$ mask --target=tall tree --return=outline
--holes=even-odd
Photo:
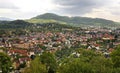
[[[10,72],[10,68],[12,65],[11,59],[10,58],[7,54],[3,53],[0,53],[0,66],[2,70],[2,73],[9,73]]]
[[[40,58],[41,62],[46,65],[46,67],[48,71],[48,73],[55,73],[55,72],[57,68],[57,63],[54,55],[48,52],[49,53],[45,52],[40,56]]]
[[[40,58],[37,56],[32,62],[31,60],[30,67],[26,68],[23,73],[47,73],[46,66],[40,62]]]
[[[114,67],[116,68],[120,68],[120,45],[116,48],[117,49],[113,51],[111,55],[113,63],[114,63]]]

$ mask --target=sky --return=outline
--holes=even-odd
[[[41,14],[48,13],[54,13],[59,15],[68,16],[80,16],[85,17],[98,18],[102,18],[115,21],[120,22],[120,0],[0,0],[0,17],[5,17],[15,19],[28,19],[36,16]]]

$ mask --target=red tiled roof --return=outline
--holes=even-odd
[[[8,51],[11,53],[14,53],[12,52],[16,53],[23,54],[21,55],[27,56],[27,50],[23,50],[19,49],[21,50],[17,49],[12,50],[14,49]]]

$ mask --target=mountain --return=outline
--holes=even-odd
[[[13,19],[8,18],[4,17],[0,17],[0,21],[12,21]]]
[[[99,18],[95,18],[81,17],[77,16],[75,17],[61,16],[56,14],[50,13],[44,13],[46,14],[39,15],[30,19],[29,21],[28,19],[28,22],[39,23],[42,21],[44,22],[48,21],[49,23],[49,21],[60,22],[65,23],[69,25],[78,26],[101,26],[104,27],[102,26],[109,27],[107,26],[113,27],[114,26],[118,26],[119,24],[113,21]]]

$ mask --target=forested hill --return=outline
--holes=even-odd
[[[39,24],[35,24],[27,22],[23,20],[17,20],[13,21],[0,21],[0,37],[4,36],[19,35],[24,35],[28,33],[45,31],[43,32],[52,31],[56,32],[60,31],[64,31],[66,29],[74,29],[74,27],[70,26],[57,23],[52,23],[54,22],[50,23],[44,23],[40,24],[39,22]]]
[[[14,21],[0,21],[0,29],[12,29],[25,28],[29,26],[31,26],[29,25],[33,23],[29,23],[22,20],[16,20]]]
[[[110,27],[116,26],[119,24],[113,21],[104,19],[96,18],[81,17],[76,16],[78,17],[75,17],[61,16],[54,14],[50,13],[46,13],[46,14],[35,16],[37,17],[34,17],[28,21],[35,22],[35,21],[38,22],[41,20],[46,20],[44,21],[49,20],[51,20],[57,22],[58,21],[59,22],[63,22],[67,24],[79,26],[82,25],[86,25],[84,26],[88,25],[99,26],[112,26]]]

